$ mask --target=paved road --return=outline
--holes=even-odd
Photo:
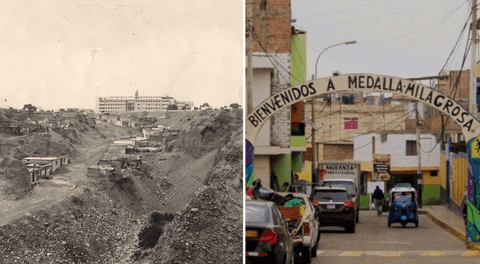
[[[339,264],[344,263],[377,263],[381,264],[394,263],[480,263],[480,252],[468,250],[463,242],[435,224],[424,215],[420,215],[418,228],[413,224],[408,224],[405,229],[399,224],[392,224],[391,228],[387,227],[387,215],[378,216],[372,211],[361,211],[360,221],[354,234],[346,233],[343,228],[329,227],[322,227],[321,241],[317,252],[318,256],[312,260],[312,264],[329,263]]]

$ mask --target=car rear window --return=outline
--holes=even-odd
[[[350,181],[331,181],[325,180],[324,183],[324,185],[329,186],[343,186],[347,190],[350,195],[353,195],[355,191],[355,187],[354,182]]]
[[[266,223],[270,222],[271,217],[270,216],[270,208],[266,206],[258,205],[247,204],[246,207],[246,222],[251,223]]]
[[[347,192],[343,191],[319,191],[317,192],[316,192],[313,198],[313,200],[319,201],[322,200],[346,200],[348,199],[348,195]]]

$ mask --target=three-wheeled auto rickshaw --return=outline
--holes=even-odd
[[[389,196],[389,200],[390,208],[388,218],[388,227],[390,227],[392,223],[400,223],[404,228],[407,223],[414,223],[417,228],[419,222],[418,217],[418,213],[416,200],[417,196],[416,190],[411,187],[395,187],[391,189]]]

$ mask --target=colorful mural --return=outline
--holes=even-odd
[[[469,155],[468,174],[468,190],[467,225],[466,229],[467,237],[467,242],[473,242],[477,243],[480,242],[480,213],[479,209],[480,205],[480,136],[478,136],[468,141],[467,146],[468,151]]]
[[[246,181],[245,181],[247,185],[252,185],[254,178],[254,147],[249,140],[246,139],[245,145],[246,147],[246,156],[245,158],[246,160],[245,164],[246,168]]]

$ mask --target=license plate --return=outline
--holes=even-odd
[[[335,205],[334,204],[332,205],[328,204],[330,205],[326,205],[326,209],[335,209]]]
[[[257,237],[258,235],[258,231],[254,230],[246,230],[246,237]]]

